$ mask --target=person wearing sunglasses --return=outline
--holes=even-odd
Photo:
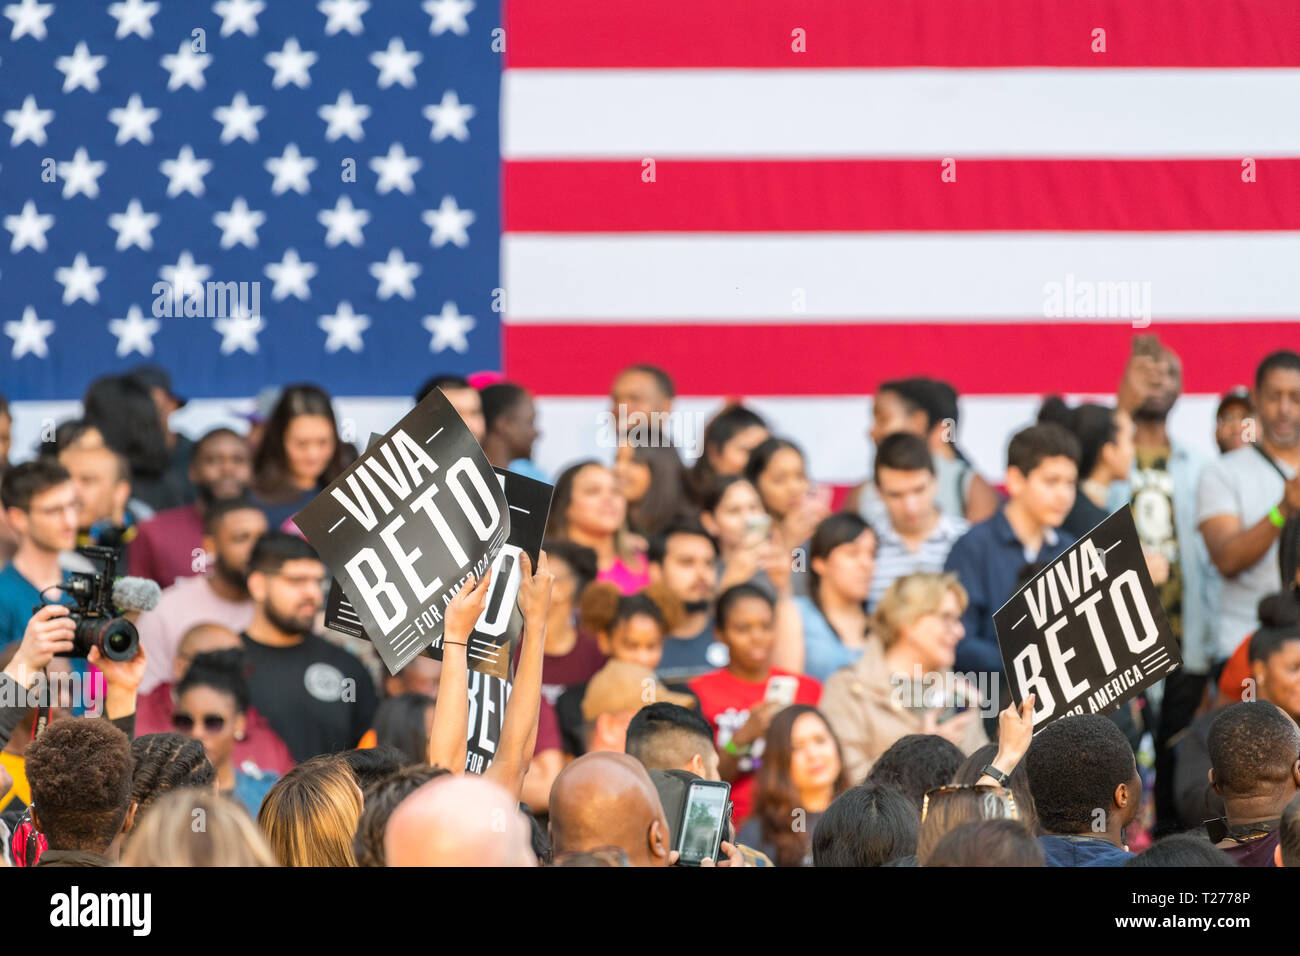
[[[237,765],[233,755],[236,743],[244,739],[247,733],[250,692],[243,672],[244,660],[241,649],[233,649],[197,654],[177,686],[177,705],[171,721],[176,732],[200,740],[216,772],[218,792],[231,795],[255,817],[267,793],[279,776],[247,760]]]
[[[926,866],[932,853],[945,835],[960,825],[989,820],[1005,819],[1018,821],[1020,817],[1014,794],[998,785],[989,785],[956,783],[944,785],[926,792],[923,798],[921,822],[917,848],[917,861],[920,866]]]

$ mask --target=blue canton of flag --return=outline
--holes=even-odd
[[[503,37],[494,0],[216,0],[210,3],[134,0],[90,4],[20,0],[0,7],[0,136],[8,136],[0,174],[0,393],[17,400],[76,399],[92,378],[149,361],[167,366],[189,396],[250,396],[266,385],[313,380],[338,395],[408,395],[434,371],[461,372],[499,366],[499,98]]]

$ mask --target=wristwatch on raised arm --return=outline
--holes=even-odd
[[[992,777],[997,781],[999,785],[1005,788],[1009,788],[1010,776],[998,769],[991,763],[983,768],[982,773]]]

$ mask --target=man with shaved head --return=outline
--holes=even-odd
[[[1275,849],[1279,846],[1281,817],[1288,804],[1300,794],[1300,729],[1286,713],[1266,700],[1237,703],[1223,709],[1211,724],[1208,746],[1211,760],[1210,782],[1223,799],[1227,828],[1226,838],[1218,844],[1239,866],[1265,867],[1276,866]]]
[[[476,774],[439,778],[422,786],[400,803],[389,819],[384,835],[384,854],[389,867],[427,866],[498,867],[537,866],[537,861],[531,847],[531,829],[514,798],[502,787]]]
[[[590,852],[598,848],[614,846],[623,850],[632,866],[662,867],[672,864],[668,824],[656,789],[642,764],[629,755],[609,752],[593,752],[574,760],[557,777],[551,791],[549,829],[554,855]]]

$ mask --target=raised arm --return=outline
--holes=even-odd
[[[1035,695],[1030,693],[1022,702],[1019,708],[1012,702],[999,715],[998,749],[989,766],[1009,776],[1027,752],[1033,736],[1033,712],[1035,704]],[[977,781],[977,785],[997,785],[1001,782],[989,774],[983,774]]]
[[[491,568],[476,582],[471,575],[447,606],[443,639],[443,659],[433,723],[429,738],[428,760],[431,765],[443,767],[457,774],[465,771],[468,731],[468,698],[467,643],[476,622],[484,611],[491,578]]]
[[[525,620],[520,657],[504,716],[496,755],[483,775],[499,783],[518,799],[533,756],[538,728],[547,616],[554,577],[549,568],[547,554],[542,550],[535,573],[527,553],[520,554],[521,580],[518,599],[519,608]]]

